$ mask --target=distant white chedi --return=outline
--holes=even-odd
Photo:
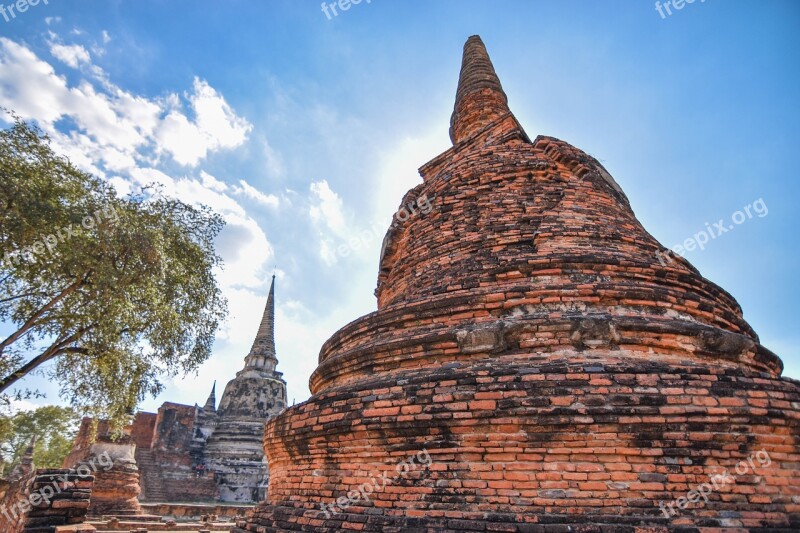
[[[274,338],[274,286],[275,280],[274,275],[267,302],[258,332],[251,349],[245,360],[245,366],[226,386],[218,408],[214,411],[214,391],[203,409],[196,428],[199,434],[207,438],[203,452],[205,467],[214,473],[219,492],[218,499],[224,502],[256,502],[265,500],[269,477],[268,467],[263,450],[263,434],[265,421],[283,412],[287,405],[286,383],[281,373],[276,371],[277,361]]]

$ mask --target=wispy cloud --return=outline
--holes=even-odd
[[[239,180],[239,186],[234,188],[234,193],[245,197],[262,205],[270,207],[277,207],[279,204],[279,200],[277,196],[273,195],[268,195],[258,190],[243,180]]]
[[[60,61],[73,68],[78,68],[81,63],[88,63],[92,60],[89,53],[82,45],[71,45],[53,44],[50,49],[51,54]]]

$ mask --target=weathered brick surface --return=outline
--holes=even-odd
[[[144,512],[150,515],[163,517],[178,518],[182,520],[193,519],[200,520],[202,517],[211,515],[223,518],[231,518],[245,516],[253,510],[253,505],[234,505],[226,504],[222,505],[218,504],[160,503],[143,503],[142,508]]]
[[[131,427],[131,436],[138,449],[151,449],[156,432],[156,425],[158,421],[158,413],[138,412],[135,417]]]
[[[782,361],[761,345],[735,300],[682,259],[662,265],[655,254],[665,249],[639,224],[623,192],[598,161],[564,142],[544,136],[531,141],[509,110],[482,43],[473,37],[467,43],[451,131],[455,146],[421,168],[424,182],[406,195],[404,205],[425,194],[435,208],[391,228],[384,243],[377,290],[378,310],[345,326],[322,346],[319,365],[311,378],[312,399],[267,422],[264,445],[270,464],[269,505],[262,505],[239,531],[631,531],[799,530],[800,526],[800,385],[780,377]],[[397,480],[339,514],[326,514],[322,509],[424,448],[432,457],[429,467]],[[668,519],[659,508],[763,450],[772,460],[701,500]]]
[[[48,469],[32,470],[32,463],[14,471],[9,479],[0,480],[0,530],[4,533],[36,533],[53,530],[57,526],[81,524],[85,521],[94,482],[94,477],[90,475],[81,475],[70,469]]]
[[[7,533],[21,533],[24,528],[28,512],[31,508],[28,504],[28,497],[35,479],[36,475],[32,460],[33,448],[33,443],[28,449],[20,464],[10,471],[6,477],[0,477],[0,531]]]
[[[481,513],[493,513],[497,522],[510,526],[520,523],[540,524],[543,517],[563,523],[600,523],[663,527],[683,522],[718,527],[799,527],[800,452],[797,447],[799,414],[786,406],[800,405],[800,391],[795,383],[739,368],[629,359],[609,352],[602,357],[543,358],[530,355],[406,372],[359,382],[359,386],[329,390],[268,424],[266,439],[272,473],[270,501],[299,505],[308,516],[323,517],[320,504],[328,504],[424,447],[432,457],[432,467],[371,496],[372,502],[357,509],[374,522],[404,528],[425,522],[414,514],[481,519]],[[695,505],[668,521],[658,505],[677,499],[726,468],[733,472],[736,465],[762,449],[770,455],[770,466],[756,465],[755,476],[745,476],[711,496],[708,505]],[[334,531],[349,517],[343,514],[319,522]],[[249,531],[254,531],[275,508],[260,509]],[[409,407],[419,407],[412,416],[401,414]],[[485,522],[479,531],[496,531]],[[432,522],[424,527],[439,530]]]
[[[159,409],[152,426],[153,430],[150,448],[137,448],[136,455],[137,464],[141,470],[142,501],[155,502],[198,502],[213,501],[217,494],[217,487],[211,474],[198,477],[194,466],[203,460],[195,455],[195,438],[198,431],[198,422],[199,408],[166,401]],[[139,424],[150,427],[150,417],[143,417]]]
[[[31,503],[37,503],[29,512],[24,533],[33,533],[48,528],[65,525],[81,524],[85,521],[93,491],[95,477],[78,471],[66,469],[46,469],[37,471],[35,480],[31,488],[31,494],[50,494],[49,486],[55,493],[48,499],[42,499],[38,503],[31,499]]]
[[[141,491],[139,472],[135,459],[136,446],[130,434],[125,434],[118,438],[112,438],[108,424],[104,421],[99,421],[97,435],[92,434],[92,419],[85,418],[82,423],[71,452],[64,462],[64,466],[84,475],[91,474],[94,486],[90,505],[87,505],[89,513],[95,516],[106,514],[128,515],[141,514],[138,498]]]

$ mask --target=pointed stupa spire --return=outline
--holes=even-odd
[[[205,411],[212,412],[216,410],[216,398],[215,394],[216,386],[216,380],[215,380],[212,387],[212,390],[203,408]]]
[[[507,99],[484,44],[478,35],[469,38],[464,47],[463,57],[454,110],[451,119],[450,136],[454,145],[467,139],[491,123],[510,113]]]
[[[266,369],[272,371],[277,363],[274,336],[274,297],[275,275],[273,275],[270,289],[267,301],[259,328],[255,339],[249,354],[246,359],[246,368]]]
[[[37,437],[34,435],[31,439],[28,446],[23,454],[21,461],[21,464],[26,465],[33,465],[33,457],[37,440]]]

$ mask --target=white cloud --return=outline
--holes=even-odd
[[[236,115],[221,95],[205,81],[194,78],[194,94],[189,99],[195,112],[197,127],[219,147],[229,148],[237,146],[243,143],[253,126],[244,119]]]
[[[53,57],[72,68],[77,68],[82,64],[87,64],[91,62],[91,55],[82,45],[67,45],[55,42],[50,42],[50,52]],[[57,38],[57,36],[50,31],[51,38]]]
[[[39,407],[36,403],[23,399],[19,399],[11,397],[9,406],[11,413],[16,413],[24,411],[33,411]]]
[[[203,134],[186,116],[176,110],[166,116],[159,126],[156,136],[158,143],[158,149],[168,152],[180,165],[195,165],[208,153],[208,143]]]
[[[255,288],[260,287],[268,276],[267,269],[269,260],[274,257],[274,251],[266,235],[255,220],[247,216],[238,216],[230,214],[225,216],[226,225],[217,240],[217,249],[224,261],[224,267],[217,277],[222,287],[242,287]]]
[[[244,196],[260,204],[270,207],[277,207],[279,204],[279,200],[277,196],[273,195],[268,195],[256,189],[243,180],[239,180],[239,186],[234,189],[234,193]]]
[[[318,182],[313,182],[310,186],[310,191],[312,195],[309,213],[312,221],[329,230],[333,233],[339,236],[343,236],[346,232],[346,226],[343,208],[343,203],[340,197],[330,187],[326,180]]]
[[[212,152],[238,147],[246,141],[252,126],[247,120],[237,115],[221,95],[205,81],[195,78],[192,92],[184,95],[194,115],[193,120],[182,112],[181,98],[174,93],[159,99],[149,99],[129,93],[110,82],[103,70],[92,64],[89,52],[79,45],[51,44],[52,55],[71,67],[85,65],[99,86],[86,79],[71,88],[63,76],[58,76],[52,66],[39,58],[27,47],[6,38],[0,38],[0,100],[24,118],[37,119],[59,147],[82,160],[87,158],[75,152],[90,153],[94,163],[85,169],[104,175],[97,163],[103,163],[116,170],[132,167],[135,160],[147,159],[150,153],[170,155],[177,163],[187,166],[195,166]],[[72,119],[77,127],[69,134],[62,133],[55,124],[64,117]],[[59,37],[51,33],[50,40],[55,42]]]
[[[401,200],[408,191],[422,182],[418,169],[424,164],[448,149],[451,145],[446,128],[441,128],[440,124],[447,121],[435,122],[423,136],[404,138],[399,144],[381,154],[375,176],[376,187],[373,202],[375,209],[373,214],[374,220],[389,220],[400,206]]]
[[[313,182],[310,186],[311,194],[309,212],[310,219],[318,229],[320,241],[319,246],[319,256],[328,267],[334,264],[339,260],[336,251],[337,244],[347,235],[347,225],[346,225],[342,199],[330,187],[326,180],[318,182]]]
[[[11,108],[25,118],[35,118],[43,122],[45,126],[57,120],[63,114],[60,110],[67,106],[65,100],[70,94],[64,79],[56,75],[52,67],[47,63],[39,60],[28,48],[6,38],[0,37],[0,98],[6,107]]]
[[[193,88],[194,93],[185,95],[195,115],[195,121],[190,121],[175,105],[175,97],[171,99],[172,109],[161,123],[155,135],[158,142],[158,148],[169,153],[181,165],[196,166],[209,152],[224,148],[233,148],[243,144],[253,127],[247,120],[236,115],[221,95],[205,81],[195,78]]]
[[[105,30],[103,30],[102,33],[102,40],[104,44],[108,44],[111,40],[110,34]]]
[[[223,192],[229,189],[229,186],[225,183],[217,179],[213,176],[204,171],[201,170],[200,175],[203,186],[212,190],[219,192]]]

